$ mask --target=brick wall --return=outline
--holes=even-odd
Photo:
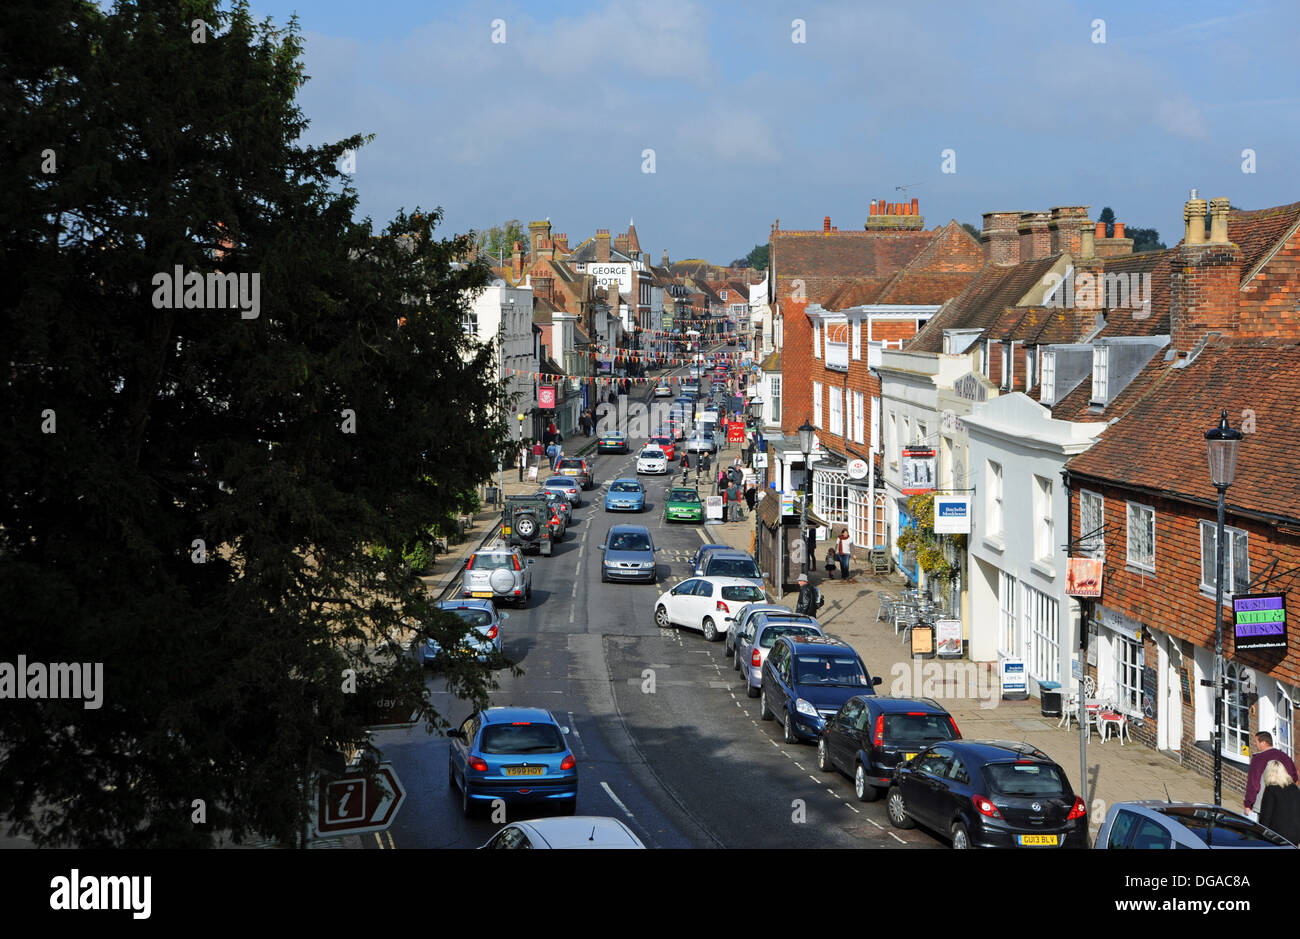
[[[1188,351],[1208,332],[1218,330],[1228,339],[1238,329],[1242,254],[1237,245],[1184,245],[1171,259],[1170,309],[1171,341],[1174,348],[1180,351]]]

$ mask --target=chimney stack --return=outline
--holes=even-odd
[[[515,241],[513,246],[512,265],[512,281],[516,284],[519,282],[522,275],[522,245],[520,241]]]
[[[600,263],[608,263],[610,260],[610,234],[608,229],[597,229],[596,236],[596,261]]]
[[[984,251],[985,262],[1002,265],[1019,263],[1020,258],[1020,246],[1017,229],[1020,212],[990,212],[983,215],[983,227],[980,238]]]
[[[1192,190],[1192,196],[1185,205],[1184,217],[1185,221],[1185,236],[1184,241],[1186,245],[1201,245],[1207,243],[1205,228],[1205,218],[1208,206],[1206,200],[1196,197],[1196,190]]]
[[[831,230],[831,220],[828,214],[824,219],[824,223],[823,232],[828,234]]]
[[[1206,201],[1193,195],[1185,205],[1186,236],[1183,244],[1171,259],[1170,302],[1171,345],[1178,351],[1186,353],[1210,332],[1218,332],[1226,338],[1238,333],[1240,325],[1240,283],[1243,260],[1241,249],[1227,240],[1228,199],[1211,199],[1212,234],[1222,228],[1222,241],[1206,241],[1204,231]]]
[[[1079,220],[1086,220],[1088,206],[1057,206],[1050,209],[1049,233],[1050,247],[1049,253],[1054,254],[1065,252],[1077,257],[1080,251],[1080,235]]]
[[[549,240],[551,232],[551,226],[549,220],[542,221],[533,221],[529,223],[530,245],[530,254],[537,256],[541,246],[540,242],[544,238]]]
[[[1021,212],[1019,218],[1018,233],[1020,245],[1020,261],[1026,261],[1045,257],[1052,253],[1049,225],[1049,214],[1045,212]]]
[[[1109,258],[1132,255],[1133,239],[1125,237],[1125,224],[1117,221],[1113,225],[1114,235],[1107,239],[1104,234],[1105,224],[1100,222],[1097,223],[1097,236],[1096,253],[1098,257]]]
[[[1079,235],[1079,260],[1088,261],[1096,259],[1095,242],[1097,230],[1086,217],[1080,220]],[[1097,226],[1103,226],[1103,223],[1097,223]]]

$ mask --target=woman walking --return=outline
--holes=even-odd
[[[1277,760],[1270,760],[1265,769],[1261,780],[1262,793],[1259,799],[1258,819],[1260,823],[1281,835],[1293,844],[1300,844],[1300,790],[1283,763]]]

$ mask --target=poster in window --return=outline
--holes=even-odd
[[[901,471],[902,469],[901,492],[908,495],[930,492],[935,489],[936,458],[937,454],[934,449],[904,448],[902,452]]]

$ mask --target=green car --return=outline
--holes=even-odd
[[[704,522],[704,505],[695,489],[687,487],[674,487],[669,491],[665,504],[664,521],[685,521]]]

